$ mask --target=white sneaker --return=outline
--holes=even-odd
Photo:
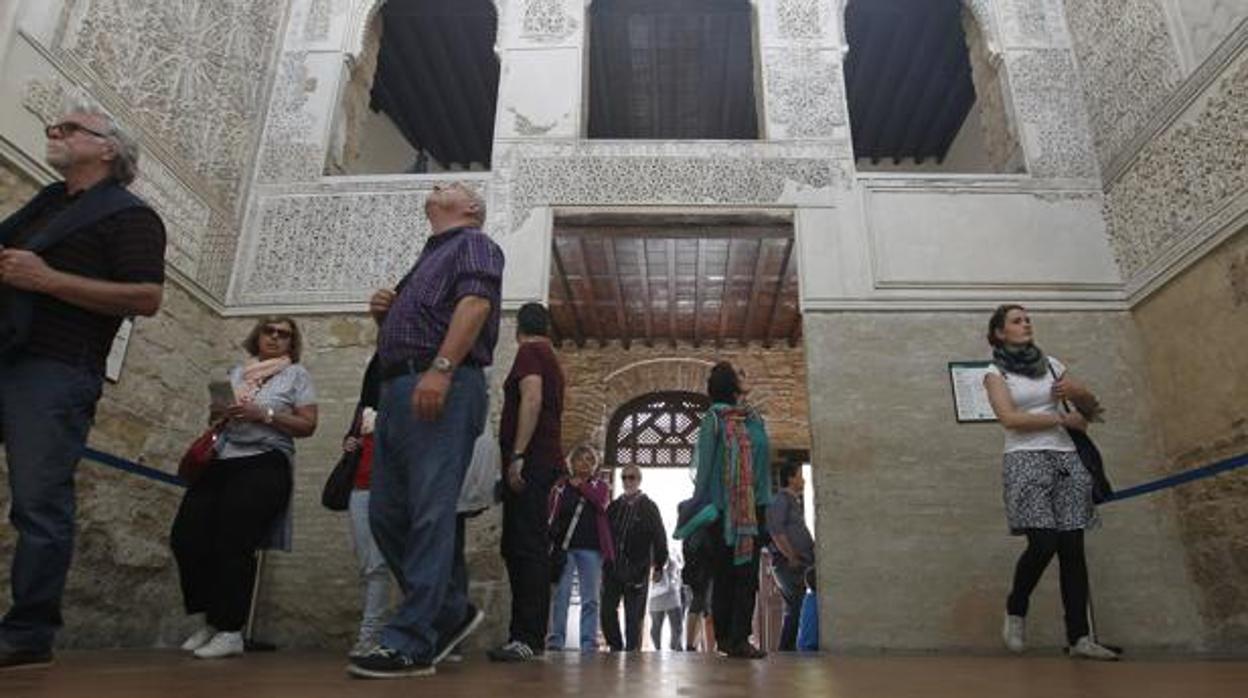
[[[209,642],[202,647],[194,651],[195,657],[202,659],[215,659],[243,655],[245,648],[241,632],[217,632]]]
[[[364,657],[379,645],[378,641],[370,637],[359,637],[349,652],[348,657],[352,659]]]
[[[1017,616],[1006,614],[1002,632],[1002,637],[1005,645],[1008,650],[1016,654],[1024,652],[1026,648],[1025,641],[1025,618],[1021,616]]]
[[[217,633],[217,630],[206,624],[194,633],[181,645],[181,650],[189,652],[194,652],[207,644]]]
[[[1082,658],[1103,661],[1116,661],[1120,659],[1119,655],[1115,652],[1099,644],[1088,636],[1083,636],[1077,640],[1075,644],[1069,648],[1069,656],[1073,658]]]

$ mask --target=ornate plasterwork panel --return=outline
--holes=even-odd
[[[834,5],[834,0],[776,0],[770,4],[774,6],[776,30],[780,38],[787,40],[814,41],[826,39],[830,25],[830,20]]]
[[[333,8],[333,0],[312,0],[307,15],[304,20],[303,33],[303,38],[307,43],[327,40],[330,34]]]
[[[165,224],[167,236],[166,255],[167,261],[191,278],[197,277],[205,232],[212,218],[212,209],[201,200],[166,167],[154,158],[146,157],[140,163],[141,176],[129,188],[149,203],[159,212]]]
[[[262,200],[257,217],[258,240],[245,261],[239,288],[240,300],[245,303],[304,303],[322,301],[366,300],[370,291],[400,278],[413,261],[430,231],[422,209],[427,191],[410,191],[274,197]]]
[[[1234,30],[1236,26],[1248,16],[1248,0],[1179,0],[1177,3],[1190,43],[1194,60],[1198,65],[1211,55],[1217,48]]]
[[[520,35],[523,39],[540,43],[557,43],[569,39],[579,28],[579,21],[565,5],[565,0],[524,0],[520,22]]]
[[[1068,45],[1067,33],[1061,12],[1061,0],[998,0],[997,4],[1000,10],[1001,34],[1005,43],[1012,46],[1047,47]]]
[[[505,235],[523,224],[534,207],[551,205],[752,205],[780,203],[787,196],[817,193],[845,183],[849,178],[847,161],[836,158],[839,151],[834,144],[819,147],[706,141],[696,142],[612,143],[571,143],[552,146],[516,146],[506,156],[499,196],[508,202],[508,220],[499,224]]]
[[[1099,176],[1082,96],[1073,86],[1079,83],[1073,59],[1069,51],[1062,48],[1011,52],[1007,54],[1008,73],[1014,96],[1014,103],[1027,149],[1029,170],[1034,176],[1094,178]]]
[[[1131,279],[1201,229],[1221,230],[1220,216],[1230,219],[1243,214],[1242,208],[1227,204],[1237,200],[1243,205],[1248,194],[1248,95],[1248,60],[1239,60],[1182,121],[1145,145],[1133,165],[1116,181],[1109,192],[1107,210],[1111,241],[1124,276]]]
[[[1181,70],[1164,11],[1154,0],[1065,0],[1065,11],[1079,67],[1098,158],[1103,169],[1119,157],[1182,80]]]
[[[221,201],[231,202],[240,189],[259,127],[265,77],[285,9],[286,1],[257,2],[253,0],[75,0],[61,48],[75,58],[105,86],[125,101],[144,127],[187,166],[212,185]]]
[[[314,181],[320,177],[326,156],[325,145],[321,143],[316,132],[316,120],[308,110],[310,97],[318,88],[318,79],[308,71],[307,52],[296,51],[283,54],[279,63],[267,128],[259,156],[257,179],[263,183],[298,181]]]
[[[836,128],[848,124],[847,111],[839,51],[798,48],[780,48],[764,50],[767,104],[766,112],[769,124],[781,127],[784,133],[768,133],[771,139],[806,139],[829,138],[835,135]]]
[[[192,279],[197,276],[205,231],[212,216],[212,208],[147,149],[141,149],[139,176],[130,188],[158,211],[165,223],[167,234],[166,259],[170,264]],[[46,124],[52,123],[60,116],[66,95],[77,89],[60,78],[31,79],[24,87],[22,105]]]

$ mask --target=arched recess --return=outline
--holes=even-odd
[[[692,464],[702,415],[710,406],[709,398],[704,394],[685,391],[665,391],[642,395],[620,406],[609,420],[606,435],[605,464],[609,469],[632,464],[641,467],[688,467]]]
[[[587,134],[590,139],[751,140],[760,138],[761,118],[756,6],[750,0],[595,0],[588,4],[588,105]]]
[[[335,120],[335,128],[326,163],[326,174],[396,174],[489,169],[500,69],[496,48],[500,14],[496,0],[369,0],[353,7],[345,50],[347,74]]]
[[[849,0],[843,4],[843,24],[846,43],[845,82],[858,170],[987,173],[1023,172],[1024,160],[1006,91],[990,0]]]

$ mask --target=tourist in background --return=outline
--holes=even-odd
[[[182,648],[203,659],[230,657],[244,653],[242,630],[248,615],[256,570],[255,551],[261,547],[289,547],[289,516],[295,438],[311,437],[317,426],[317,405],[311,376],[300,362],[303,346],[298,326],[290,317],[269,317],[257,322],[243,344],[249,358],[228,373],[235,401],[227,406],[213,404],[210,421],[227,420],[215,445],[215,457],[185,493],[172,527],[171,544],[178,566],[186,613],[204,615],[204,625],[186,640]]]
[[[358,459],[348,508],[349,512],[352,544],[356,556],[362,596],[362,616],[356,642],[349,653],[349,657],[362,657],[377,646],[390,602],[392,582],[390,572],[373,536],[369,522],[369,495],[375,452],[374,434],[380,394],[380,367],[375,353],[367,367],[351,427],[343,441],[343,451],[349,453],[358,452]]]
[[[651,583],[648,605],[651,623],[651,638],[655,651],[662,649],[662,631],[665,619],[668,620],[670,636],[669,645],[670,650],[679,651],[683,649],[683,622],[684,606],[682,602],[683,590],[680,573],[680,566],[675,555],[670,555],[662,570]]]
[[[708,529],[709,542],[705,543],[712,561],[712,611],[717,648],[729,657],[755,659],[765,657],[766,653],[750,642],[758,583],[761,536],[764,532],[765,510],[771,498],[769,455],[770,445],[762,418],[741,400],[748,391],[744,375],[737,372],[729,362],[721,362],[712,367],[708,380],[708,395],[712,403],[701,421],[695,456],[696,477],[692,511],[682,516],[676,538],[687,539]]]
[[[545,649],[550,611],[551,579],[551,552],[549,506],[551,488],[560,474],[566,472],[562,443],[562,419],[564,395],[564,375],[550,340],[550,312],[538,302],[523,305],[517,313],[518,352],[503,387],[504,398],[499,435],[504,480],[501,552],[506,564],[511,592],[511,614],[508,641],[488,654],[493,661],[526,661],[540,656]]]
[[[806,591],[806,572],[814,565],[814,540],[805,522],[802,495],[805,485],[800,463],[789,461],[780,467],[780,488],[775,494],[767,510],[767,527],[773,543],[772,572],[785,604],[781,633],[778,647],[779,651],[795,651],[802,606]]]
[[[609,485],[597,475],[598,457],[593,447],[581,445],[574,449],[570,457],[571,474],[561,479],[552,490],[549,502],[549,528],[551,539],[552,576],[558,581],[552,605],[547,649],[559,651],[565,649],[566,627],[574,574],[578,584],[580,604],[579,646],[582,652],[597,652],[597,643],[601,573],[605,562],[614,559],[615,550],[606,511],[610,495]]]
[[[1117,653],[1097,643],[1090,633],[1087,611],[1088,579],[1084,549],[1084,531],[1098,521],[1092,497],[1093,478],[1080,460],[1068,430],[1087,431],[1089,417],[1096,418],[1100,410],[1094,394],[1068,374],[1065,364],[1046,354],[1034,343],[1034,330],[1028,312],[1019,305],[1001,305],[989,319],[987,339],[993,350],[993,360],[984,379],[991,406],[1006,435],[1003,462],[1003,492],[1008,526],[1012,535],[1026,536],[1028,545],[1017,561],[1003,625],[1003,639],[1008,650],[1017,653],[1025,650],[1025,621],[1032,592],[1055,553],[1059,560],[1061,593],[1064,609],[1069,655],[1100,660],[1117,660]],[[1058,404],[1069,401],[1079,409],[1065,412]]]
[[[623,467],[621,475],[624,492],[612,502],[607,511],[616,556],[603,565],[602,626],[605,638],[612,651],[637,651],[641,649],[641,639],[649,584],[652,578],[658,579],[668,559],[667,534],[658,507],[640,489],[642,477],[641,469],[634,464]],[[624,637],[621,638],[618,614],[621,599],[624,605]]]

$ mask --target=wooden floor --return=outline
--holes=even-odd
[[[1248,685],[1248,661],[1138,660],[1109,664],[1071,661],[1062,657],[855,657],[775,656],[756,662],[677,653],[649,653],[631,656],[560,654],[546,661],[520,665],[497,665],[471,654],[463,664],[442,665],[436,677],[387,681],[365,681],[346,677],[342,656],[286,651],[213,662],[194,660],[172,651],[61,652],[52,668],[0,672],[0,697],[21,698],[45,696],[107,698],[226,698],[400,696],[543,698],[569,694],[588,698],[662,696],[686,698],[800,696],[804,698],[965,698],[972,695],[999,698],[1128,698],[1242,698]]]

